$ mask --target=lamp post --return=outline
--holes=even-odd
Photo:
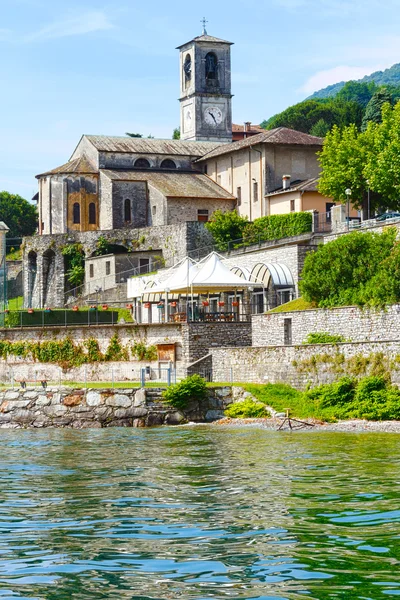
[[[345,193],[347,197],[347,230],[349,230],[350,214],[350,198],[352,191],[350,188],[346,188]]]
[[[366,181],[368,188],[368,192],[367,190],[368,196],[368,209],[367,207],[368,221],[370,218],[370,182],[371,181],[367,180]]]

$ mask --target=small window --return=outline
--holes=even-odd
[[[139,271],[141,274],[144,273],[148,273],[150,270],[150,259],[148,258],[142,258],[140,259],[139,260]]]
[[[209,211],[205,209],[198,209],[198,221],[201,222],[207,222],[209,218]]]
[[[208,170],[207,164],[205,164],[204,167],[204,174],[207,174]]]
[[[292,320],[291,318],[288,318],[284,319],[284,345],[292,345]]]
[[[110,261],[106,261],[106,275],[110,275],[111,269],[111,263]]]
[[[131,203],[130,199],[125,199],[124,204],[124,220],[127,224],[127,222],[131,222]]]
[[[176,169],[176,165],[174,161],[170,159],[166,159],[162,161],[160,167],[164,169]]]
[[[258,200],[258,182],[254,181],[256,182],[253,182],[253,198],[254,202],[257,202]]]
[[[96,223],[96,207],[95,203],[90,203],[89,206],[89,224],[91,224],[95,225]]]
[[[81,221],[80,216],[80,204],[76,202],[76,203],[73,204],[73,224],[80,224]]]
[[[134,166],[136,168],[150,168],[150,164],[148,160],[144,158],[140,158],[135,161]]]
[[[94,276],[94,266],[95,265],[91,264],[89,266],[89,272],[90,278],[93,278]]]
[[[237,187],[237,205],[240,206],[242,201],[241,191],[241,187]]]
[[[157,208],[154,204],[152,207],[152,215],[155,216],[156,214],[156,210]]]
[[[290,201],[290,210],[291,212],[295,212],[295,200],[293,199],[291,200]]]

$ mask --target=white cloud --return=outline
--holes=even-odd
[[[350,66],[342,65],[329,69],[320,71],[311,76],[301,87],[299,91],[309,94],[331,85],[339,82],[360,79],[366,75],[368,75],[377,70],[381,70],[386,67],[380,65],[358,66]]]
[[[29,42],[38,40],[59,38],[78,35],[82,35],[97,31],[108,30],[113,28],[114,26],[109,20],[104,12],[100,11],[89,11],[72,17],[58,20],[25,37],[25,41]]]

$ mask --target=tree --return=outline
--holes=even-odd
[[[361,105],[361,106],[366,107],[375,92],[377,87],[374,81],[366,82],[348,81],[338,93],[335,100],[354,101]]]
[[[132,138],[142,138],[143,136],[143,134],[137,133],[132,133],[126,132],[126,135]]]
[[[349,187],[352,191],[351,200],[354,206],[361,207],[365,201],[368,186],[364,172],[366,165],[373,150],[373,131],[370,126],[365,133],[359,134],[357,128],[354,124],[341,129],[336,126],[328,133],[325,139],[322,150],[319,154],[319,160],[322,170],[318,188],[321,193],[328,197],[332,197],[335,201],[346,202],[347,197],[345,192]]]
[[[226,251],[229,247],[229,242],[242,239],[244,229],[248,222],[247,217],[242,217],[235,210],[227,212],[223,212],[220,210],[216,210],[213,214],[209,222],[205,224],[206,228],[210,231],[213,236],[215,244],[220,251]]]
[[[382,123],[377,125],[370,122],[365,133],[373,132],[372,140],[373,144],[373,148],[364,171],[366,179],[369,180],[371,189],[381,194],[385,201],[385,207],[397,210],[400,210],[400,101],[392,108],[389,103],[383,105],[382,114]]]
[[[173,130],[173,134],[172,139],[177,140],[179,140],[181,136],[180,129],[179,127],[178,127]]]
[[[33,235],[37,229],[38,221],[37,211],[35,206],[20,196],[4,191],[0,193],[0,218],[9,228],[8,237],[20,237]]]
[[[396,234],[396,228],[391,228],[382,234],[355,232],[342,236],[331,242],[320,246],[317,251],[306,256],[299,286],[305,299],[314,302],[320,307],[341,306],[355,304],[362,304],[371,301],[371,281],[379,271],[383,262],[390,256],[394,246]]]
[[[367,129],[368,122],[381,123],[382,119],[382,109],[384,104],[387,103],[392,104],[392,95],[387,88],[379,88],[372,97],[367,106],[363,117],[361,129],[363,131]]]
[[[319,137],[325,137],[328,132],[330,128],[329,124],[324,120],[326,119],[320,118],[313,126],[310,130],[310,134]]]

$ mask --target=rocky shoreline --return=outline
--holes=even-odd
[[[323,422],[310,419],[304,421],[308,424],[303,427],[299,427],[295,421],[292,421],[292,430],[286,422],[280,431],[289,431],[302,433],[307,432],[317,432],[364,433],[368,432],[387,433],[396,433],[400,434],[400,421],[378,421],[356,420],[340,421],[333,423]],[[224,418],[212,423],[213,426],[228,427],[256,427],[273,431],[277,431],[282,424],[283,418],[270,418],[238,419]]]

